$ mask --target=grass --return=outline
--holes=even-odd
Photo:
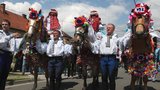
[[[7,81],[14,81],[19,80],[23,80],[32,79],[27,75],[23,75],[19,73],[10,73],[7,79]]]

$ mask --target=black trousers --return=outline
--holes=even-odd
[[[12,62],[12,54],[10,52],[6,51],[2,51],[1,53],[0,51],[0,90],[5,90],[5,86],[8,75],[10,70],[10,66]]]
[[[48,68],[50,81],[49,90],[59,90],[60,88],[62,78],[61,77],[62,74],[64,69],[64,65],[63,58],[61,57],[51,57],[53,58],[48,58],[50,59],[48,63]]]

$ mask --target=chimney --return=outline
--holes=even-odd
[[[22,14],[22,17],[26,19],[27,18],[26,14]]]
[[[5,14],[5,4],[3,3],[1,4],[0,5],[1,6],[0,9],[3,14],[4,12]]]

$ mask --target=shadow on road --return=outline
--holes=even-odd
[[[62,82],[60,90],[69,90],[67,89],[71,88],[78,84],[77,82]],[[47,88],[45,87],[44,87],[41,89],[38,90],[47,90]],[[71,90],[72,89],[70,89],[70,90]]]
[[[125,85],[124,90],[131,90],[130,86],[126,86]],[[135,88],[135,90],[143,90],[141,89],[140,89],[139,85],[136,85]],[[148,88],[147,86],[148,90],[157,90],[155,88],[151,87],[148,86]]]
[[[64,86],[62,87],[61,88],[60,90],[66,90],[73,87],[79,83],[76,82],[62,82],[61,86]]]
[[[104,87],[103,89],[102,82],[98,82],[100,83],[97,85],[90,84],[88,85],[87,90],[106,90]]]
[[[116,79],[123,79],[123,77],[116,77]]]
[[[156,80],[154,81],[148,80],[151,82],[155,83],[156,82],[160,82],[160,80]]]

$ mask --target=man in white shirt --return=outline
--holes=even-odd
[[[12,33],[12,35],[9,31],[10,27],[10,23],[7,19],[3,19],[2,22],[2,30],[0,30],[0,90],[5,90],[5,84],[10,70],[10,66],[12,62],[12,55],[14,51],[14,47],[15,49],[14,45],[11,44],[14,38],[18,37],[21,35],[18,33]]]
[[[63,71],[64,67],[64,63],[63,56],[65,54],[69,54],[67,53],[71,54],[71,49],[72,49],[69,45],[67,48],[67,45],[65,46],[62,39],[60,39],[60,34],[61,34],[59,30],[54,30],[52,36],[53,34],[54,40],[51,36],[51,39],[48,44],[47,49],[47,54],[49,57],[48,68],[50,80],[50,83],[49,90],[58,90],[60,89],[61,79],[62,81],[61,76],[61,75]]]
[[[117,46],[117,41],[118,39],[117,34],[114,34],[115,26],[114,24],[110,23],[106,25],[106,30],[107,34],[106,36],[102,38],[100,45],[100,53],[101,55],[100,64],[102,76],[102,82],[103,86],[106,90],[110,89],[108,90],[115,90],[116,83],[115,82],[115,69],[116,71],[118,61],[116,60],[117,50],[118,49]],[[108,81],[108,76],[109,78],[109,84]]]

